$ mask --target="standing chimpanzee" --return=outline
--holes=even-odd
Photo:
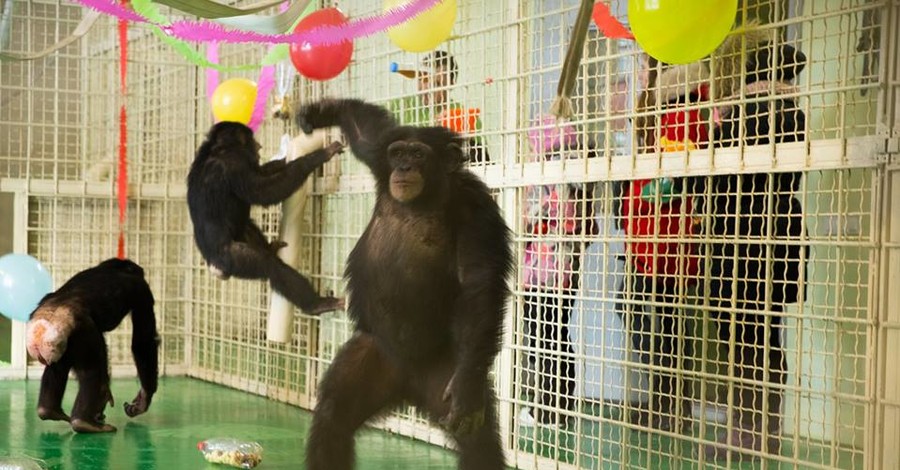
[[[320,297],[309,281],[277,256],[277,250],[286,245],[280,241],[269,243],[260,229],[250,218],[251,205],[271,205],[282,201],[299,189],[310,174],[343,150],[342,144],[336,143],[287,163],[282,160],[275,160],[259,166],[259,145],[254,139],[252,129],[240,123],[226,121],[215,124],[198,150],[187,179],[187,198],[197,246],[209,264],[211,272],[224,279],[233,276],[244,279],[269,279],[272,288],[308,314],[314,315],[343,308],[343,300],[332,297]]]
[[[143,269],[131,261],[112,258],[77,274],[56,291],[45,296],[32,314],[27,326],[27,348],[29,355],[46,366],[42,377],[37,412],[42,420],[68,420],[76,432],[111,432],[117,430],[114,426],[104,423],[104,409],[106,404],[115,405],[110,389],[107,346],[103,334],[116,328],[130,311],[133,327],[131,347],[141,387],[133,402],[124,404],[126,415],[134,417],[146,412],[157,389],[158,371],[158,346],[159,342],[154,313],[154,297],[144,277]],[[69,374],[73,368],[79,383],[79,390],[69,418],[63,411],[61,405]]]
[[[356,157],[368,166],[376,180],[377,200],[370,223],[349,257],[346,272],[350,294],[349,313],[355,322],[355,333],[338,354],[322,381],[307,450],[308,470],[347,470],[354,465],[353,444],[355,431],[369,419],[407,401],[425,411],[433,421],[439,423],[459,445],[461,469],[503,469],[504,461],[497,423],[495,399],[488,372],[499,350],[512,261],[509,233],[499,209],[483,182],[462,168],[461,136],[445,128],[398,126],[386,109],[358,100],[330,100],[308,105],[298,114],[298,124],[307,134],[316,128],[340,125]]]

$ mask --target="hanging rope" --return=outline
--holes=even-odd
[[[559,118],[567,118],[575,114],[570,98],[579,70],[584,46],[594,4],[594,0],[582,0],[570,40],[557,89],[557,96],[550,109],[550,113]]]

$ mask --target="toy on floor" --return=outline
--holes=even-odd
[[[158,352],[159,340],[154,312],[154,297],[144,275],[144,270],[132,261],[113,258],[75,275],[56,291],[46,296],[32,314],[27,326],[27,351],[30,356],[46,366],[42,377],[38,401],[38,415],[43,420],[57,420],[68,421],[76,432],[114,432],[116,428],[104,422],[104,410],[107,403],[115,404],[111,393],[107,345],[103,334],[116,328],[130,311],[133,325],[131,347],[141,387],[133,402],[124,404],[125,413],[132,418],[147,411],[158,386]],[[62,411],[62,401],[70,370],[74,370],[79,383],[79,389],[70,417]]]
[[[239,468],[248,469],[253,468],[260,464],[262,460],[262,447],[259,443],[231,438],[211,438],[198,443],[197,447],[201,452],[205,460],[211,463],[217,463]]]
[[[0,470],[46,470],[48,467],[46,463],[40,460],[27,457],[0,457]]]

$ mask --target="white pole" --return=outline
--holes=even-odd
[[[312,186],[312,181],[310,178],[301,188],[282,203],[282,216],[280,230],[280,239],[288,244],[279,251],[279,258],[294,269],[298,269],[301,241],[305,227],[303,216],[306,202]],[[269,314],[267,318],[267,340],[286,344],[292,340],[294,309],[294,305],[273,290],[270,297]],[[302,134],[291,141],[286,161],[290,161],[325,146],[326,131],[321,129],[310,135]]]

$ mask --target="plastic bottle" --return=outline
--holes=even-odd
[[[26,457],[0,457],[0,470],[46,470],[47,468],[46,464],[42,461]]]
[[[249,469],[256,467],[262,460],[262,454],[263,448],[259,443],[231,438],[211,438],[198,443],[198,448],[202,453],[207,462],[223,464],[238,468]]]

